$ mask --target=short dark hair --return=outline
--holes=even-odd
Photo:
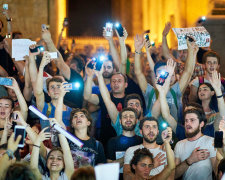
[[[138,119],[137,111],[133,108],[129,107],[125,107],[127,108],[123,108],[119,113],[119,118],[122,119],[122,116],[123,112],[127,111],[131,111],[134,112],[136,120],[137,119]]]
[[[23,34],[19,31],[14,31],[12,34],[12,39],[14,39],[16,35],[21,35]]]
[[[140,149],[138,149],[134,151],[134,155],[130,162],[130,167],[133,174],[135,174],[135,169],[131,166],[133,165],[137,165],[139,161],[141,161],[143,158],[148,157],[152,160],[152,164],[154,162],[152,153],[148,150],[150,149],[144,148]]]
[[[139,126],[140,130],[142,130],[144,122],[147,121],[155,121],[156,122],[158,127],[159,127],[159,125],[158,120],[154,117],[144,117],[144,118],[140,120],[140,122]]]
[[[87,166],[85,167],[81,167],[79,168],[75,171],[74,172],[72,175],[70,180],[95,180],[95,172],[93,167],[91,166]]]
[[[113,73],[110,79],[110,83],[111,82],[111,78],[115,75],[122,75],[124,78],[124,80],[127,84],[128,81],[127,76],[122,73],[118,72],[114,72],[116,73]]]
[[[221,171],[223,175],[225,172],[225,158],[223,158],[220,162],[218,166],[218,173]]]
[[[54,77],[52,78],[48,81],[47,82],[47,90],[49,90],[49,84],[52,82],[58,82],[62,83],[64,81],[60,78],[58,77]]]
[[[206,52],[203,54],[202,60],[203,64],[205,64],[207,60],[207,57],[216,57],[217,59],[218,64],[220,64],[220,56],[218,55],[219,54],[214,51],[211,50]]]
[[[77,109],[73,109],[70,114],[70,123],[72,126],[72,122],[74,114],[79,113],[77,112],[82,112],[86,117],[89,122],[90,122],[90,126],[88,126],[88,128],[87,133],[89,136],[92,128],[92,118],[89,112],[84,108],[80,109],[81,108],[75,108]],[[72,132],[73,134],[74,132],[74,128],[71,128]]]
[[[124,103],[124,107],[127,107],[129,105],[127,104],[129,100],[134,99],[140,100],[139,101],[141,105],[142,108],[143,106],[143,102],[140,96],[140,95],[133,93],[134,94],[130,94],[125,97]]]
[[[9,100],[11,102],[12,110],[14,107],[14,102],[12,98],[8,96],[2,96],[1,98],[0,96],[0,100],[3,99]]]
[[[157,70],[157,69],[161,67],[162,66],[166,66],[167,65],[166,62],[162,61],[159,61],[155,63],[154,70],[155,75]]]
[[[207,120],[205,114],[203,110],[195,107],[192,108],[185,111],[184,112],[184,122],[185,120],[186,115],[192,113],[196,114],[199,121],[199,125],[201,122],[204,122],[204,125],[201,130],[203,133],[203,130],[207,122]]]
[[[5,178],[3,179],[8,180],[36,180],[37,178],[36,174],[34,173],[29,164],[23,163],[17,163],[19,162],[15,163],[9,166],[5,175]]]
[[[84,69],[85,63],[84,59],[80,56],[77,55],[73,57],[70,63],[71,64],[76,64],[77,68],[77,69],[79,72],[79,73]]]

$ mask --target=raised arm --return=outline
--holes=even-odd
[[[46,43],[49,51],[52,52],[57,52],[58,56],[58,58],[54,61],[57,67],[60,71],[60,72],[65,78],[69,80],[70,79],[70,75],[71,73],[70,68],[65,62],[63,59],[62,55],[59,52],[56,48],[52,40],[51,35],[49,31],[45,29],[46,30],[42,30],[42,37]]]
[[[117,123],[116,122],[117,117],[119,112],[118,111],[115,104],[113,103],[111,99],[110,94],[104,82],[104,80],[102,74],[102,68],[101,71],[95,71],[96,75],[98,79],[100,92],[106,107],[109,114],[111,121],[112,119],[113,124]]]
[[[154,177],[154,179],[159,180],[165,180],[163,179],[167,180],[169,178],[174,179],[174,173],[172,173],[176,166],[175,167],[175,162],[173,150],[172,150],[170,145],[170,141],[172,138],[172,129],[168,127],[166,130],[167,131],[166,135],[167,133],[166,137],[163,137],[163,132],[162,134],[162,138],[165,146],[167,158],[167,165],[163,170],[163,171]]]
[[[21,139],[22,138],[21,135],[18,136],[15,142],[14,139],[14,134],[13,132],[8,141],[8,145],[7,150],[8,153],[5,153],[0,159],[0,175],[2,175],[6,172],[8,168],[11,164],[12,162],[9,157],[10,154],[11,158],[16,150],[17,150],[19,142]]]
[[[156,84],[156,88],[158,89],[159,93],[159,97],[161,109],[162,115],[164,119],[168,122],[174,132],[176,132],[177,123],[176,121],[170,113],[170,111],[166,97],[166,96],[168,92],[170,87],[170,82],[172,74],[173,76],[174,70],[174,69],[176,65],[172,59],[168,59],[167,63],[167,67],[166,68],[167,72],[169,72],[169,75],[165,81],[165,84],[164,82],[163,86]]]
[[[196,60],[196,56],[199,48],[198,47],[196,43],[194,42],[190,42],[188,37],[187,41],[188,51],[187,61],[186,59],[184,70],[179,81],[179,84],[182,95],[184,93],[191,79],[191,77],[193,73],[195,65]]]
[[[147,81],[142,70],[140,59],[141,55],[141,51],[144,45],[144,39],[142,35],[136,35],[135,39],[134,37],[135,54],[135,74],[137,78],[138,82],[139,85],[143,93],[144,92],[145,92],[147,88]]]
[[[162,51],[163,55],[166,59],[173,58],[173,57],[170,53],[170,52],[167,41],[167,36],[171,28],[171,23],[169,22],[167,22],[163,31],[162,36]]]
[[[0,76],[3,77],[7,77],[8,75],[7,71],[0,65]]]
[[[22,93],[21,92],[17,82],[14,78],[11,77],[11,78],[13,82],[12,86],[5,86],[8,88],[13,89],[17,97],[19,104],[20,110],[22,114],[25,118],[27,118],[28,110],[27,104],[24,98]]]
[[[25,56],[25,62],[26,60],[25,65],[25,85],[23,91],[23,93],[25,100],[29,102],[31,100],[32,94],[32,86],[29,70],[29,57],[27,56]]]
[[[59,98],[56,106],[55,113],[55,118],[62,128],[63,127],[65,129],[66,129],[65,125],[62,120],[63,112],[63,100],[66,93],[69,92],[66,88],[66,86],[65,82],[61,84]]]
[[[124,74],[126,74],[126,70],[127,58],[127,52],[126,48],[125,41],[127,38],[128,34],[125,28],[123,28],[123,35],[121,38],[119,35],[117,31],[118,30],[115,30],[118,38],[119,39],[120,49],[120,54],[121,62],[119,67],[119,71]]]
[[[113,30],[111,36],[106,36],[106,31],[104,26],[103,28],[103,37],[108,41],[109,45],[110,52],[112,56],[113,60],[116,70],[119,70],[120,64],[120,60],[121,62],[119,54],[115,46],[113,39]]]
[[[89,102],[95,105],[98,105],[99,103],[99,99],[97,95],[96,94],[92,94],[92,90],[93,78],[94,73],[93,69],[88,68],[87,65],[91,62],[89,61],[86,65],[85,71],[87,75],[87,78],[85,82],[84,89],[84,99]]]
[[[219,126],[219,130],[223,132],[223,149],[222,147],[223,158],[225,158],[225,122],[224,117],[222,121],[221,119]]]
[[[35,171],[38,176],[38,178],[41,178],[41,173],[39,171],[38,167],[39,157],[40,147],[41,143],[45,140],[47,140],[51,138],[51,133],[45,132],[47,133],[43,132],[49,127],[47,127],[43,129],[36,138],[34,142],[32,143],[34,143],[31,155],[30,165],[33,170],[35,170]]]
[[[6,18],[7,22],[7,35],[12,35],[12,30],[11,21],[11,17],[9,15],[8,10],[3,9],[3,14]]]
[[[43,76],[44,68],[49,62],[50,64],[50,55],[46,52],[44,52],[42,60],[40,65],[38,74],[37,78],[36,83],[34,94],[36,98],[37,108],[41,111],[43,110],[45,99],[43,89]]]
[[[0,145],[8,143],[7,142],[8,135],[12,126],[12,123],[10,119],[10,113],[9,115],[6,119],[4,126],[4,128],[1,138]]]

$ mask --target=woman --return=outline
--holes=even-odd
[[[200,85],[198,91],[198,95],[199,101],[202,106],[205,113],[207,119],[207,123],[204,132],[204,134],[207,135],[214,137],[214,131],[218,131],[219,127],[219,123],[222,117],[225,116],[225,105],[222,92],[221,89],[221,79],[220,74],[217,73],[217,71],[214,71],[212,75],[210,82],[212,84],[206,83]]]
[[[71,116],[70,116],[72,131],[74,135],[84,143],[83,147],[81,148],[77,146],[73,143],[70,143],[71,152],[73,155],[74,162],[75,166],[75,168],[80,168],[78,167],[90,165],[93,166],[100,163],[105,163],[106,161],[103,147],[101,143],[93,138],[94,137],[90,137],[90,132],[91,128],[92,120],[90,115],[86,109],[76,109],[71,112]]]
[[[37,137],[34,143],[32,152],[31,157],[31,167],[36,170],[39,178],[42,176],[42,180],[68,180],[70,179],[72,174],[73,174],[74,168],[72,156],[70,152],[70,149],[66,138],[61,134],[57,135],[59,136],[60,146],[63,148],[55,148],[51,149],[47,156],[46,162],[46,173],[42,175],[40,173],[38,170],[38,162],[40,146],[43,141],[48,139],[51,137],[51,133],[44,132],[48,127],[42,130]]]
[[[135,175],[133,178],[133,180],[144,180],[148,179],[157,180],[167,180],[167,179],[175,168],[175,162],[173,152],[172,148],[171,150],[170,142],[172,135],[172,130],[171,128],[167,128],[166,130],[162,132],[162,138],[164,142],[165,148],[166,149],[167,161],[168,165],[163,169],[163,171],[155,176],[149,176],[150,172],[154,167],[154,162],[152,153],[146,148],[141,149],[137,149],[134,153],[134,155],[130,163],[131,170]]]

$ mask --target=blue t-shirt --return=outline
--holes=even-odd
[[[123,131],[122,126],[120,122],[119,114],[118,113],[117,119],[115,125],[112,121],[111,123],[117,134],[117,136],[120,136],[121,135]],[[135,128],[135,134],[142,137],[141,133],[140,132],[140,128],[139,127],[140,121],[138,121]],[[150,111],[145,117],[151,117],[152,116]]]
[[[63,116],[62,118],[63,122],[67,128],[67,129],[70,128],[70,114],[72,110],[71,108],[67,106],[66,108],[68,109],[65,111],[63,111]],[[50,118],[54,118],[55,116],[55,109],[56,109],[54,105],[51,103],[49,103],[51,106],[51,111],[49,115],[47,116]],[[45,101],[44,106],[44,107],[42,111],[43,114],[47,115],[48,107],[48,103],[46,103]]]
[[[92,94],[100,94],[100,91],[99,86],[93,86],[92,89]],[[111,88],[110,83],[106,85],[106,86],[109,92],[110,90],[111,92]]]

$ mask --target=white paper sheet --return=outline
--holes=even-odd
[[[119,180],[119,163],[109,163],[107,164],[103,164],[95,166],[95,170],[96,180]]]

